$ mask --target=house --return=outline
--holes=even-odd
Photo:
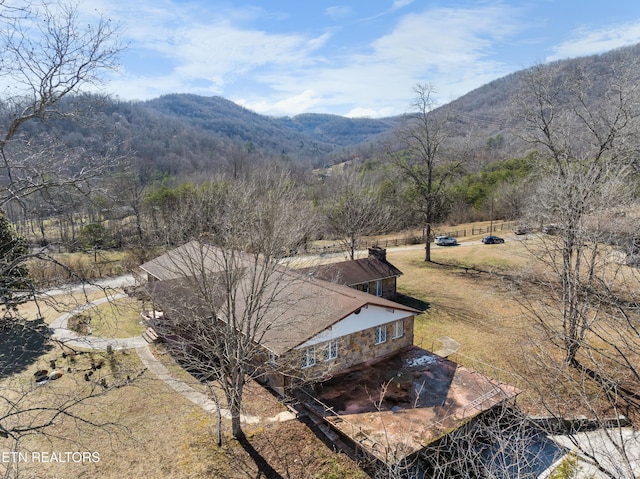
[[[258,322],[260,330],[256,335],[260,340],[263,365],[267,383],[281,395],[300,378],[319,380],[355,365],[385,357],[413,344],[413,322],[419,311],[378,296],[281,266],[270,272],[269,284],[261,294],[269,298]],[[141,265],[148,278],[147,290],[155,305],[164,312],[165,317],[180,314],[187,308],[195,315],[204,314],[205,305],[194,291],[194,276],[196,272],[209,273],[212,278],[221,273],[229,259],[222,259],[219,248],[193,241]],[[260,261],[248,255],[238,254],[234,260],[238,270],[254,271],[260,268]],[[249,289],[241,286],[237,288],[237,314],[243,314],[242,308],[249,300]],[[219,306],[220,315],[224,317],[224,305]],[[249,273],[245,280],[250,283],[253,278]]]
[[[270,272],[270,279],[259,293],[269,301],[259,304],[252,303],[254,271],[260,274],[267,265],[258,258],[239,253],[226,253],[211,245],[191,242],[141,266],[149,279],[147,288],[154,303],[164,311],[161,322],[181,313],[205,319],[207,310],[201,295],[195,294],[198,275],[210,275],[212,284],[226,276],[225,265],[233,264],[238,288],[234,290],[234,314],[240,317],[263,306],[256,328],[256,353],[253,363],[263,382],[281,395],[295,394],[312,417],[331,427],[344,443],[366,453],[375,461],[388,462],[419,454],[423,448],[489,410],[517,396],[517,390],[414,345],[414,320],[419,311],[374,294],[311,274],[275,264]],[[225,321],[225,294],[214,293],[208,298],[217,304],[217,321]],[[381,260],[377,257],[368,261],[374,264]]]
[[[375,246],[368,249],[368,257],[355,260],[345,261],[301,269],[301,272],[323,280],[344,284],[352,288],[380,297],[393,300],[397,295],[397,278],[404,274],[387,260],[385,248]]]

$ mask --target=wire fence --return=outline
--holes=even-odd
[[[505,231],[510,231],[517,226],[515,222],[502,222],[483,227],[473,227],[456,230],[451,230],[447,231],[439,229],[435,230],[433,236],[451,236],[457,238],[463,238],[480,235],[487,235]],[[359,241],[356,246],[356,250],[366,250],[367,248],[377,246],[385,248],[412,245],[422,244],[426,241],[424,234],[420,235],[406,235],[393,238],[385,238]],[[320,255],[344,252],[348,251],[347,245],[343,242],[335,242],[335,243],[324,245],[309,245],[302,251],[296,251],[291,253],[292,255],[303,254]]]

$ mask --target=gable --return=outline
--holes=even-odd
[[[371,328],[410,317],[415,315],[416,313],[394,308],[384,307],[373,305],[365,305],[365,306],[349,315],[308,340],[295,349],[301,349],[345,336]]]

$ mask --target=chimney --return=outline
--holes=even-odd
[[[374,246],[368,248],[369,257],[375,257],[380,260],[384,262],[386,262],[386,249],[378,246]]]

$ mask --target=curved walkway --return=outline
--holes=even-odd
[[[60,316],[53,321],[50,326],[53,331],[52,337],[63,344],[75,347],[84,347],[101,350],[106,350],[109,345],[115,350],[140,348],[144,346],[148,343],[140,336],[127,338],[105,338],[90,336],[80,336],[75,332],[67,328],[68,320],[77,314],[109,301],[115,300],[127,296],[122,293],[95,300]]]
[[[154,356],[147,343],[142,336],[138,336],[127,338],[104,338],[89,336],[81,336],[67,328],[68,320],[75,315],[103,303],[124,297],[126,294],[118,294],[99,299],[86,304],[60,316],[53,321],[50,326],[53,331],[52,337],[63,344],[75,347],[83,347],[101,350],[106,350],[109,345],[115,350],[128,349],[135,349],[145,367],[174,390],[207,412],[213,413],[218,409],[215,403],[205,394],[198,392],[183,381],[172,377],[167,368]],[[296,415],[288,411],[284,411],[270,418],[264,418],[255,416],[241,415],[241,421],[247,424],[254,424],[262,422],[280,422],[295,419]],[[221,416],[230,420],[231,414],[228,409],[220,408]]]
[[[159,361],[155,357],[148,346],[135,349],[136,350],[143,364],[160,379],[176,391],[204,410],[212,413],[217,411],[217,405],[205,394],[198,392],[183,381],[172,377],[167,368]],[[241,415],[241,421],[248,424],[256,424],[264,421],[271,422],[281,422],[294,419],[295,415],[288,411],[284,411],[271,418],[265,418],[247,415]],[[227,409],[221,407],[220,412],[222,416],[227,419],[231,419],[231,412]]]

